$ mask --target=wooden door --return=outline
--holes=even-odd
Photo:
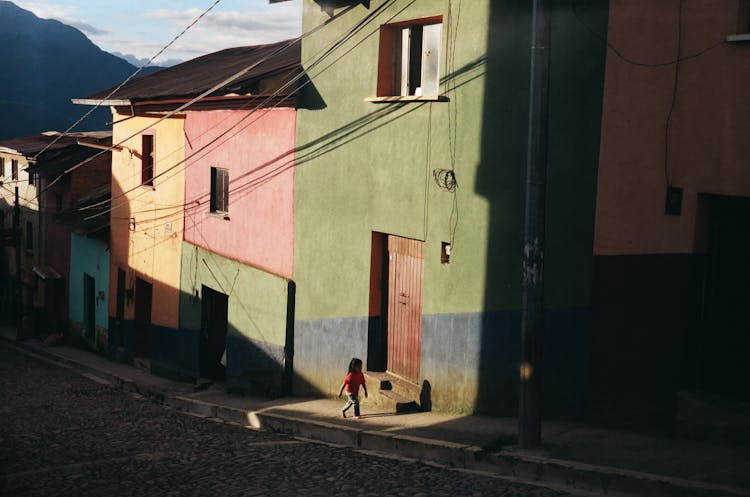
[[[134,348],[133,352],[135,357],[148,357],[150,353],[150,334],[152,307],[152,285],[144,280],[136,277],[135,294],[134,325]]]
[[[423,242],[389,235],[388,240],[388,360],[388,370],[411,381],[418,382],[420,370],[423,270],[424,253]]]

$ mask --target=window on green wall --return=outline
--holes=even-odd
[[[439,95],[440,77],[439,69],[442,34],[442,15],[441,16],[382,26],[380,32],[377,96],[435,96]]]
[[[215,213],[228,213],[228,199],[229,195],[228,180],[228,169],[215,167],[211,167],[211,171],[210,212]]]

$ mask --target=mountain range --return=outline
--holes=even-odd
[[[0,110],[0,139],[29,135],[51,130],[63,131],[91,108],[73,104],[70,99],[84,96],[119,84],[135,71],[137,67],[122,58],[101,50],[78,29],[55,20],[42,19],[8,1],[0,1]],[[86,131],[107,129],[112,116],[108,107],[95,110],[76,130]],[[146,75],[161,69],[161,67],[148,67],[141,74]]]

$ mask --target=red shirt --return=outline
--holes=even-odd
[[[345,390],[353,395],[358,395],[359,391],[360,385],[365,384],[365,379],[364,374],[360,372],[361,373],[350,373],[346,376],[344,381],[345,385]]]

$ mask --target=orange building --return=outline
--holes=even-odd
[[[750,124],[750,64],[750,2],[743,0],[614,0],[610,3],[609,40],[603,109],[594,246],[594,308],[593,379],[595,395],[602,410],[633,417],[671,420],[698,391],[748,399],[747,374],[741,366],[750,350],[750,336],[743,313],[750,301],[744,282],[750,277],[748,220],[750,216],[750,142],[746,137]]]

